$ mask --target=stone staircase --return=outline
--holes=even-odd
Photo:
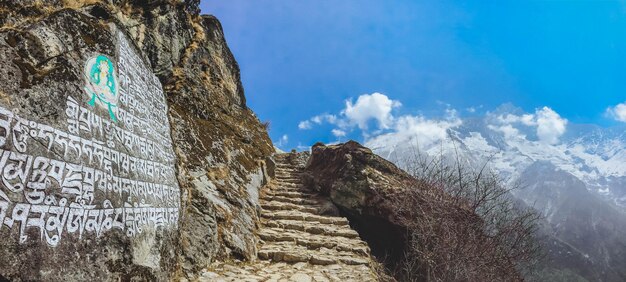
[[[361,240],[357,232],[351,229],[346,218],[326,214],[333,208],[324,198],[304,189],[300,182],[301,171],[287,161],[288,154],[276,155],[276,178],[274,183],[261,192],[261,226],[258,233],[260,240],[257,262],[233,262],[227,263],[219,262],[212,265],[198,280],[203,281],[377,281],[373,267],[373,261],[370,257],[370,250],[366,243]]]

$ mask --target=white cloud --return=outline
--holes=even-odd
[[[503,133],[505,138],[508,139],[515,139],[520,138],[524,139],[526,136],[520,133],[518,129],[514,127],[510,124],[507,124],[499,126],[489,125],[488,126],[489,129]]]
[[[521,123],[528,126],[532,126],[536,125],[535,116],[534,114],[524,114],[520,116],[512,114],[505,114],[507,115],[502,115],[497,117],[497,119],[500,123],[507,124],[517,123]]]
[[[299,128],[303,129],[326,123],[336,126],[330,132],[337,138],[345,137],[351,131],[358,128],[365,139],[365,145],[372,147],[392,147],[416,141],[422,147],[430,146],[448,137],[448,129],[462,124],[457,111],[446,104],[445,115],[440,119],[429,119],[420,115],[393,116],[392,110],[401,106],[400,102],[380,93],[361,94],[354,103],[352,99],[346,101],[345,107],[339,115],[326,114],[320,114],[300,123]],[[373,129],[368,128],[368,123],[376,121],[377,127]]]
[[[425,148],[437,143],[447,138],[448,134],[448,129],[461,125],[461,120],[457,118],[456,119],[440,120],[428,119],[422,116],[416,116],[406,115],[397,118],[392,132],[387,133],[376,136],[366,141],[366,145],[371,148],[376,148],[393,147],[410,143],[418,142],[420,147]]]
[[[520,121],[524,124],[528,126],[532,126],[537,124],[536,123],[534,120],[535,116],[532,114],[524,114],[523,116],[522,114]],[[546,108],[545,106],[544,108]]]
[[[565,133],[568,121],[562,117],[557,113],[550,108],[545,106],[541,109],[536,111],[537,135],[539,140],[551,144],[555,144],[559,142],[559,137]]]
[[[347,133],[345,131],[338,129],[334,129],[331,131],[334,136],[338,138],[343,137],[345,137]]]
[[[317,115],[319,116],[315,116],[310,119],[313,122],[317,124],[321,124],[323,120],[321,115]]]
[[[466,108],[465,110],[469,113],[476,113],[483,108],[483,105],[477,105],[479,106],[474,106]]]
[[[314,116],[306,120],[299,122],[298,127],[301,131],[311,129],[315,126],[327,123],[336,126],[331,132],[335,137],[344,137],[349,132],[357,127],[362,130],[363,136],[369,136],[368,127],[368,123],[373,120],[377,122],[377,127],[374,131],[374,135],[392,127],[394,123],[394,117],[391,112],[395,108],[401,106],[400,101],[392,100],[382,93],[361,94],[353,104],[352,99],[346,101],[344,109],[337,115],[326,113]],[[456,110],[450,110],[449,115],[456,116]]]
[[[317,115],[307,120],[301,121],[299,122],[298,127],[301,130],[305,130],[312,129],[314,125],[315,124],[319,125],[325,122],[332,124],[338,124],[339,120],[337,116],[335,115],[324,113],[326,114],[323,114]]]
[[[606,112],[616,120],[622,122],[626,122],[626,101],[625,103],[621,103],[617,105],[614,107],[609,107]]]
[[[308,120],[304,120],[306,121],[302,121],[298,124],[298,128],[302,130],[312,129],[312,125],[310,121]]]
[[[362,130],[368,130],[368,122],[373,119],[377,121],[380,129],[387,129],[392,125],[393,119],[391,112],[393,108],[399,107],[402,104],[398,101],[389,99],[386,95],[379,93],[375,93],[371,94],[364,94],[358,97],[357,101],[353,104],[351,100],[346,101],[346,107],[342,112],[351,124],[355,124]]]
[[[527,114],[519,115],[509,114],[497,116],[495,119],[499,125],[490,125],[489,128],[496,131],[502,132],[506,138],[511,138],[517,136],[526,137],[520,134],[518,129],[513,125],[517,124],[521,124],[528,126],[536,127],[536,134],[540,141],[550,144],[555,144],[559,142],[559,138],[565,133],[568,121],[560,116],[557,112],[548,107],[544,106],[543,108],[535,110],[535,114]]]
[[[450,108],[446,108],[445,113],[445,119],[447,120],[451,120],[453,121],[458,119],[458,113],[456,109]]]
[[[321,124],[325,122],[327,122],[331,124],[335,124],[337,121],[337,116],[331,114],[325,113],[313,117],[309,120],[312,122],[316,124]]]

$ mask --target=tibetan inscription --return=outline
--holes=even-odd
[[[117,56],[95,54],[86,60],[82,72],[84,76],[84,87],[81,93],[67,93],[61,120],[60,125],[51,125],[40,119],[35,121],[30,114],[7,108],[0,104],[0,236],[16,236],[21,244],[37,239],[54,248],[66,240],[78,240],[88,237],[98,238],[108,232],[121,232],[130,237],[138,236],[146,228],[177,228],[180,202],[180,193],[175,174],[175,160],[170,134],[166,102],[160,82],[146,66],[122,33],[117,32]]]

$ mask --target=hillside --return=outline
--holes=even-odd
[[[247,106],[239,76],[239,68],[225,42],[220,24],[213,16],[199,16],[198,1],[37,1],[0,1],[0,60],[3,64],[0,79],[4,184],[0,191],[0,275],[17,280],[171,280],[176,277],[192,275],[216,259],[229,258],[251,259],[256,256],[259,188],[270,179],[267,161],[274,149],[265,129]]]

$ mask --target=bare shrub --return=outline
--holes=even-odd
[[[504,185],[497,175],[488,169],[487,163],[477,168],[472,166],[457,155],[452,158],[427,156],[416,149],[398,161],[409,173],[416,177],[419,181],[406,189],[402,196],[397,199],[397,215],[407,227],[409,244],[397,276],[406,281],[516,281],[523,280],[523,274],[540,256],[540,249],[535,237],[540,217],[532,210],[518,204],[510,194],[510,190],[519,188],[519,185]]]
[[[271,126],[271,122],[269,121],[265,121],[262,123],[262,127],[267,131],[269,131]]]

